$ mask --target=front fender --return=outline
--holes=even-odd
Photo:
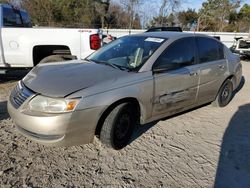
[[[91,95],[83,98],[79,105],[78,105],[76,110],[80,110],[92,108],[102,108],[102,112],[103,112],[111,105],[120,100],[128,98],[133,98],[137,100],[140,105],[141,117],[141,123],[147,122],[145,121],[150,118],[152,114],[152,107],[153,87],[153,79],[149,79],[139,83],[133,84],[115,89],[96,94]]]

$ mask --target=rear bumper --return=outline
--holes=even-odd
[[[83,110],[70,113],[50,115],[41,115],[29,114],[18,109],[15,109],[9,101],[8,103],[8,111],[15,124],[17,128],[22,134],[30,139],[40,143],[44,145],[51,146],[67,146],[85,144],[92,142],[93,140],[97,123],[101,110],[97,108]]]
[[[250,56],[250,48],[248,49],[246,49],[236,48],[234,52],[235,53],[236,53],[243,56]]]

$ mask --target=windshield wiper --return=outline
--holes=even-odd
[[[110,66],[117,69],[117,68],[121,70],[126,70],[131,71],[126,67],[115,64],[110,63],[103,61],[98,61],[90,59],[87,59],[93,62],[98,64],[102,64]]]
[[[125,70],[129,71],[128,72],[132,71],[127,67],[115,64],[112,64],[115,66],[119,68],[119,69],[124,71]]]
[[[98,64],[102,64],[110,66],[114,68],[118,68],[118,67],[112,64],[108,63],[104,61],[100,61],[89,59],[88,60]]]

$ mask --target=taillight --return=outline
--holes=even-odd
[[[90,35],[90,47],[92,50],[96,50],[100,48],[101,46],[101,42],[100,38],[98,34],[92,34],[94,35]]]

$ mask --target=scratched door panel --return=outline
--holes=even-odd
[[[170,114],[174,111],[181,111],[185,107],[190,106],[194,104],[196,100],[199,76],[198,75],[192,75],[192,72],[195,72],[196,66],[192,67],[188,67],[181,68],[177,70],[166,72],[168,73],[154,74],[155,86],[155,96],[153,100],[153,115]]]
[[[225,78],[224,79],[226,72],[226,68],[227,64],[226,60],[220,60],[218,61],[210,62],[203,64],[200,65],[200,73],[199,71],[200,77],[199,90],[198,99],[199,103],[209,102],[214,99],[217,94],[218,91]],[[220,68],[220,67],[224,67],[225,68]]]
[[[210,102],[215,99],[216,96],[220,87],[225,79],[227,70],[227,60],[225,59],[224,50],[224,46],[218,41],[212,38],[197,37],[196,40],[197,42],[199,58],[198,63],[200,65],[199,69],[200,79],[198,95],[198,102],[201,103]]]

